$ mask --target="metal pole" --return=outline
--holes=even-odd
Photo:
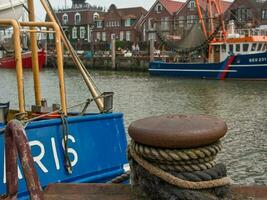
[[[41,90],[40,83],[39,70],[38,53],[37,40],[36,33],[34,32],[30,32],[30,42],[32,54],[32,64],[33,74],[34,86],[35,98],[35,102],[37,106],[41,106]],[[35,22],[35,15],[34,4],[33,0],[28,0],[29,19],[29,21]],[[30,30],[35,30],[35,27],[30,27]]]
[[[38,26],[52,27],[54,29],[55,33],[55,41],[57,56],[58,73],[59,79],[60,94],[61,102],[61,108],[65,115],[67,115],[67,109],[65,92],[64,75],[63,65],[63,61],[61,39],[60,29],[57,23],[51,22],[21,22],[20,25],[23,26],[35,27]]]
[[[154,41],[152,38],[150,41],[150,62],[153,62],[154,60],[154,52],[155,50]]]
[[[19,107],[19,112],[21,113],[25,113],[25,108],[24,89],[23,71],[22,64],[21,48],[20,39],[20,35],[19,24],[14,20],[0,20],[0,25],[11,25],[13,28],[13,38],[15,53],[16,66],[17,82],[18,93]]]
[[[61,102],[62,110],[66,116],[67,114],[66,96],[65,90],[64,77],[63,61],[63,57],[61,37],[60,30],[57,24],[54,23],[55,37],[55,41],[57,56],[57,60],[58,72],[59,80],[60,92]]]
[[[68,50],[71,55],[72,58],[74,63],[75,63],[83,78],[93,97],[93,98],[97,99],[95,101],[97,105],[99,110],[102,112],[104,111],[104,107],[103,100],[100,98],[96,98],[100,96],[99,95],[95,87],[93,82],[85,68],[79,59],[77,55],[67,38],[62,30],[60,29],[62,39],[65,46]],[[48,15],[50,20],[55,23],[57,23],[57,21],[50,10],[45,0],[41,0],[41,2]]]
[[[111,42],[111,47],[112,61],[112,69],[115,69],[116,67],[116,48],[115,39],[112,39]]]
[[[199,18],[201,25],[201,27],[206,39],[208,38],[207,32],[204,21],[200,5],[199,0],[195,0],[197,10]]]

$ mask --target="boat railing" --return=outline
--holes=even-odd
[[[267,36],[267,30],[265,29],[237,29],[236,32],[236,34],[240,35],[240,37],[244,37],[257,36]]]

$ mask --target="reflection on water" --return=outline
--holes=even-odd
[[[219,159],[227,164],[231,178],[237,183],[250,184],[254,183],[261,184],[267,184],[267,123],[266,119],[267,115],[267,82],[261,81],[227,81],[205,80],[174,79],[170,78],[151,77],[144,73],[125,72],[93,71],[92,74],[101,91],[114,91],[114,110],[125,113],[126,128],[132,121],[149,116],[174,113],[179,114],[206,114],[218,116],[226,120],[229,130],[227,136],[223,139],[224,151],[220,154]],[[88,91],[79,74],[76,70],[67,69],[65,76],[69,106],[83,101],[89,97]],[[13,108],[17,106],[16,76],[13,70],[1,70],[0,75],[0,102],[11,101]],[[52,69],[47,69],[41,72],[42,86],[42,93],[49,103],[59,103],[57,71]],[[25,92],[27,107],[29,108],[34,102],[33,83],[31,71],[25,71]],[[92,105],[89,109],[90,112],[98,111],[96,107]]]

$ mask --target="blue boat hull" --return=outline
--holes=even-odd
[[[105,182],[110,180],[124,172],[123,166],[127,163],[126,154],[127,143],[126,138],[123,121],[123,115],[120,113],[113,113],[111,114],[88,115],[84,116],[70,117],[67,119],[69,128],[68,145],[68,151],[73,168],[72,174],[68,174],[64,166],[64,152],[62,142],[62,124],[61,119],[56,119],[33,122],[27,126],[26,131],[28,137],[35,163],[35,167],[39,176],[41,184],[44,187],[50,183],[63,182],[69,183],[70,182],[80,183],[93,182]],[[5,169],[4,136],[1,132],[0,139],[0,148],[2,149],[0,155],[0,182],[0,194],[6,193],[5,182],[6,184]],[[20,165],[19,168],[19,198],[26,199],[28,194],[25,182]]]
[[[227,66],[228,62],[227,62],[229,58],[223,62],[219,63],[175,63],[155,62],[151,62],[149,68],[149,72],[151,75],[164,76],[182,77],[199,78],[222,79],[228,78],[241,79],[267,79],[267,53],[258,53],[260,54],[240,55],[235,56],[234,60]]]

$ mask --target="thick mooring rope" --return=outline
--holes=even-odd
[[[132,141],[131,145],[134,150],[140,155],[145,158],[155,160],[158,162],[163,161],[165,164],[167,160],[172,162],[177,161],[181,164],[180,162],[183,161],[188,161],[191,163],[200,163],[208,161],[213,160],[217,153],[221,151],[221,146],[220,142],[215,143],[211,145],[197,148],[193,149],[183,149],[185,150],[168,149],[156,148],[148,146],[143,145]]]
[[[163,149],[158,150],[154,148],[146,147],[142,150],[146,149],[146,155],[144,156],[137,151],[135,147],[138,146],[140,150],[140,146],[144,146],[133,142],[129,145],[129,150],[130,156],[141,166],[150,173],[160,178],[170,184],[176,186],[180,188],[197,190],[202,189],[206,189],[223,186],[230,185],[231,179],[227,177],[224,177],[217,179],[194,182],[195,181],[188,181],[178,177],[164,170],[157,166],[152,162],[152,163],[144,157],[148,155],[153,155],[154,161],[156,157],[154,153],[156,152],[160,159],[164,157],[169,161],[170,158],[176,158],[173,160],[189,160],[190,157],[195,158],[193,159],[205,158],[205,156],[210,156],[219,152],[220,148],[220,144],[219,143],[212,145],[208,147],[204,147],[204,152],[201,148],[193,149],[196,151],[189,153],[190,150],[183,150],[181,154],[178,153],[175,157],[173,153],[168,152],[163,154]],[[207,167],[207,169],[211,168],[215,165]],[[148,149],[153,150],[153,154],[152,151],[148,151]],[[167,149],[166,151],[172,151]],[[200,172],[198,176],[201,176]],[[177,149],[173,151],[178,151]],[[171,169],[167,171],[172,171]],[[197,169],[193,171],[198,171]],[[160,154],[159,151],[162,151]],[[207,151],[205,150],[210,149]],[[178,170],[173,170],[176,171]]]

